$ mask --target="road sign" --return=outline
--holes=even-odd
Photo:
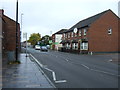
[[[23,33],[23,38],[26,38],[27,37],[27,33]]]

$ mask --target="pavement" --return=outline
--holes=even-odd
[[[7,62],[7,60],[4,60],[2,66],[3,66],[2,71],[2,86],[3,90],[5,88],[54,88],[54,86],[52,84],[45,76],[42,72],[40,68],[36,65],[36,63],[30,60],[28,56],[27,58],[25,54],[20,54],[19,59],[21,63],[22,64],[12,64],[8,65]]]

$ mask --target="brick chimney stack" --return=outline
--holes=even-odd
[[[3,14],[4,16],[4,10],[2,9],[0,9],[0,14],[1,18]]]

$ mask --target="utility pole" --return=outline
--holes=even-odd
[[[18,0],[17,0],[16,5],[16,62],[18,59]]]

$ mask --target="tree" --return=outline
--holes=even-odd
[[[46,35],[42,37],[41,41],[42,45],[49,45],[49,40],[51,40],[51,37],[48,35]]]
[[[29,41],[31,44],[32,45],[36,45],[38,41],[42,40],[41,39],[41,35],[38,33],[34,33],[30,35],[32,36],[29,37],[28,43]]]

